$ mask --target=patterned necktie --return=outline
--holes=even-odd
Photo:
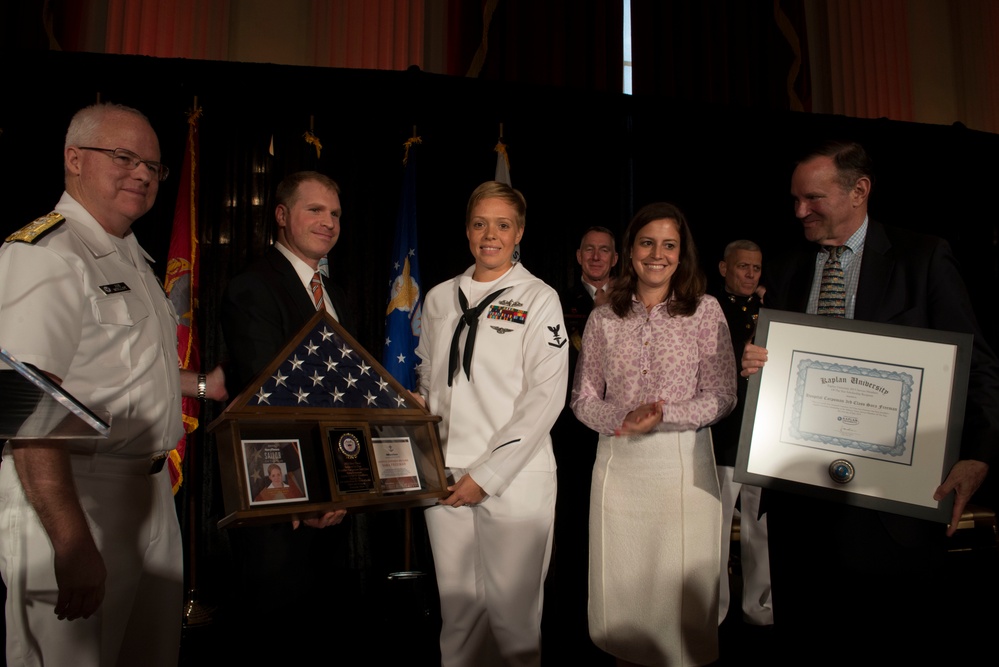
[[[475,308],[469,308],[467,299],[459,287],[458,294],[459,304],[463,312],[459,320],[452,338],[450,349],[448,376],[448,387],[452,386],[453,378],[458,367],[458,351],[460,335],[465,326],[469,328],[462,357],[462,366],[467,379],[470,379],[470,365],[478,323],[478,317],[507,287],[498,290],[488,295]]]
[[[314,302],[315,308],[316,310],[320,310],[324,308],[323,291],[320,273],[316,270],[310,282],[310,287]]]
[[[840,260],[845,246],[824,246],[829,256],[823,267],[820,290],[816,314],[842,318],[846,316],[846,290],[845,286],[844,273]]]

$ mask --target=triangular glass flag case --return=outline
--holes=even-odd
[[[315,517],[333,509],[356,511],[398,508],[433,504],[447,492],[437,424],[441,420],[416,404],[405,389],[325,311],[319,311],[208,428],[216,436],[226,513],[219,527]]]

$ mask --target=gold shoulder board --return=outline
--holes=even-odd
[[[49,231],[62,223],[66,219],[60,214],[54,211],[46,215],[38,218],[32,222],[13,233],[6,238],[6,242],[21,242],[32,243]]]

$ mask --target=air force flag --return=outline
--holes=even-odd
[[[417,359],[415,351],[421,331],[422,295],[420,287],[419,258],[417,246],[415,175],[416,150],[410,145],[405,165],[402,193],[392,254],[393,259],[386,316],[386,337],[382,364],[405,388],[416,389],[416,372]]]

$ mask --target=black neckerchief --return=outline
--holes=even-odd
[[[469,329],[462,358],[462,364],[466,377],[470,381],[470,366],[479,317],[484,310],[490,305],[492,301],[509,287],[504,287],[488,295],[475,308],[469,308],[467,299],[462,291],[458,289],[459,304],[463,312],[459,320],[452,338],[449,358],[448,387],[452,386],[453,379],[458,365],[458,350],[460,334],[466,325]]]

